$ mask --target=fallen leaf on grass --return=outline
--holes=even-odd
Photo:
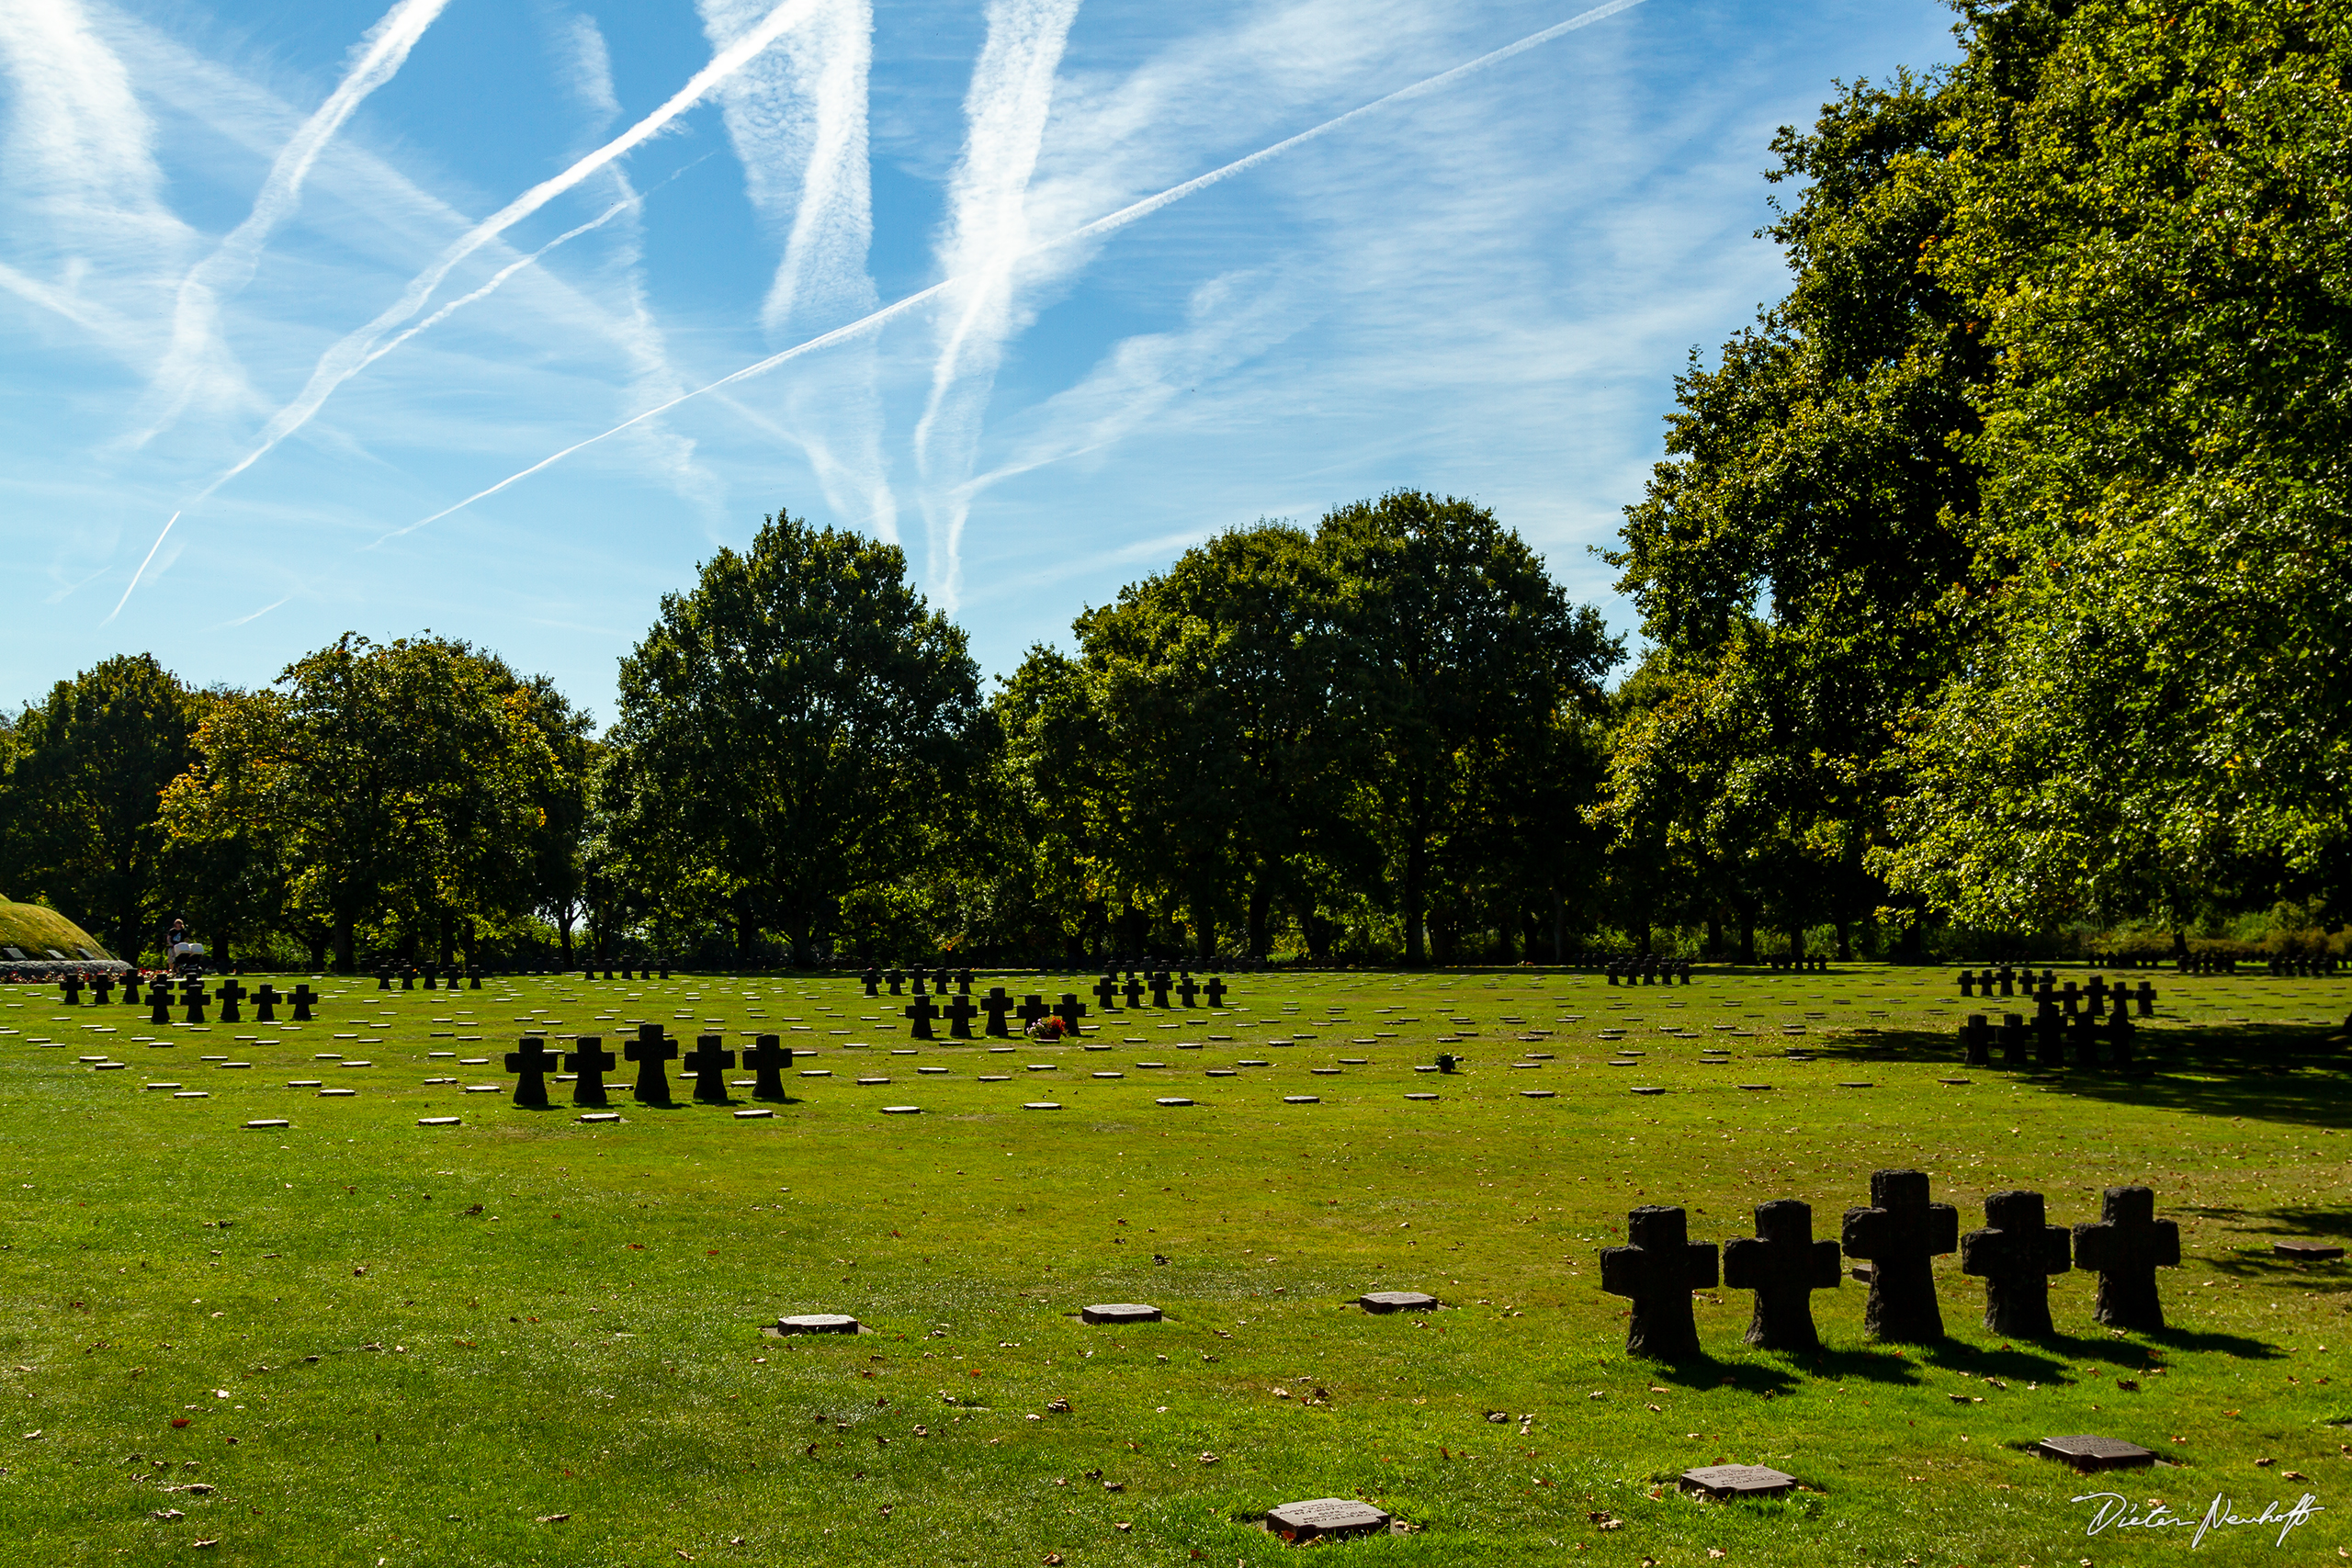
[[[1062,1554],[1056,1552],[1048,1552],[1043,1557],[1042,1562],[1047,1568],[1058,1568],[1064,1562]]]
[[[175,1521],[185,1518],[185,1513],[176,1509],[153,1510],[150,1516],[157,1520]]]

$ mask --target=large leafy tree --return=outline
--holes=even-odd
[[[55,685],[45,701],[27,707],[13,725],[16,757],[0,806],[0,851],[11,897],[44,900],[78,921],[105,933],[118,954],[134,960],[151,945],[164,912],[165,836],[157,816],[161,793],[187,762],[198,721],[198,697],[148,654],[115,657]]]
[[[2346,586],[2352,575],[2352,277],[2345,236],[2352,188],[2352,15],[2340,6],[2019,1],[1967,7],[1974,33],[1951,110],[1951,221],[1930,252],[1937,283],[1973,300],[1994,355],[1976,390],[1986,418],[1973,449],[1986,474],[1976,578],[1951,602],[1969,655],[1916,746],[1919,790],[1885,867],[1893,880],[1970,918],[2011,927],[2154,911],[2180,922],[2228,898],[2300,894],[2345,918],[2352,889],[2352,663]]]
[[[693,591],[664,595],[657,623],[621,664],[619,719],[610,741],[628,754],[633,820],[700,866],[712,894],[726,904],[742,953],[753,951],[761,930],[779,931],[804,952],[832,931],[844,897],[902,875],[923,853],[923,820],[952,821],[974,756],[978,681],[963,633],[908,583],[903,551],[847,531],[815,527],[781,512],[766,521],[745,551],[724,549],[704,565]]]
[[[480,918],[531,907],[535,850],[560,762],[533,715],[545,705],[503,662],[461,642],[428,637],[380,644],[350,633],[286,669],[272,692],[224,701],[204,730],[196,761],[174,784],[164,818],[174,835],[190,845],[235,845],[240,854],[288,868],[285,900],[331,932],[339,964],[350,969],[363,929],[382,922],[412,951],[426,942],[445,963]]]
[[[1387,880],[1404,923],[1408,962],[1422,963],[1432,903],[1446,910],[1453,927],[1485,923],[1460,901],[1439,902],[1444,889],[1496,886],[1534,845],[1492,829],[1510,818],[1511,781],[1528,768],[1544,766],[1564,712],[1600,702],[1600,680],[1623,654],[1595,609],[1572,605],[1526,543],[1486,509],[1466,501],[1404,491],[1333,510],[1317,530],[1337,587],[1341,698],[1358,716],[1367,739],[1369,783],[1359,803],[1385,851]]]
[[[1956,641],[1940,603],[1970,570],[1977,472],[1967,442],[1980,423],[1968,394],[1986,362],[1975,310],[1924,261],[1949,223],[1950,86],[1901,74],[1890,85],[1848,87],[1808,131],[1781,130],[1771,181],[1801,184],[1803,192],[1766,231],[1785,252],[1793,277],[1789,296],[1726,344],[1713,369],[1696,360],[1679,380],[1667,448],[1611,557],[1657,652],[1616,734],[1607,819],[1650,864],[1670,863],[1710,911],[1775,919],[1795,934],[1822,919],[1842,921],[1876,905],[1880,891],[1862,870],[1866,850],[1884,840],[1889,805],[1909,791],[1900,746],[1905,716],[1931,698],[1952,668]]]

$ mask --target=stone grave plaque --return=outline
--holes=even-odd
[[[1358,1298],[1358,1304],[1370,1314],[1385,1314],[1408,1311],[1433,1311],[1439,1303],[1436,1297],[1422,1292],[1401,1291],[1381,1291],[1365,1293]]]
[[[1177,1097],[1163,1097],[1156,1100],[1155,1103],[1162,1107],[1191,1107],[1194,1102],[1188,1098]]]
[[[1265,1527],[1289,1543],[1385,1531],[1390,1528],[1391,1515],[1358,1499],[1323,1498],[1287,1503],[1268,1511]]]
[[[1717,1465],[1687,1470],[1679,1478],[1679,1487],[1684,1491],[1717,1501],[1780,1495],[1793,1490],[1796,1478],[1768,1467],[1754,1465]]]
[[[2156,1456],[2152,1450],[2119,1439],[2089,1435],[2075,1435],[2043,1438],[2033,1450],[2046,1457],[2059,1460],[2082,1472],[2152,1467]]]
[[[287,1119],[266,1119],[250,1120],[243,1124],[246,1129],[253,1130],[287,1128],[291,1124]]]
[[[1163,1322],[1163,1312],[1155,1306],[1138,1303],[1108,1303],[1090,1305],[1081,1308],[1080,1314],[1082,1321],[1089,1324],[1110,1324],[1112,1325]]]
[[[1024,1102],[1023,1109],[1043,1111],[1057,1111],[1062,1108],[1059,1102]]]
[[[418,1118],[416,1124],[422,1127],[454,1126],[461,1124],[461,1119],[456,1116]]]
[[[1421,1101],[1434,1101],[1441,1098],[1437,1093],[1422,1091],[1423,1092],[1408,1092],[1404,1097],[1409,1100]]]
[[[851,1315],[830,1314],[810,1314],[783,1316],[776,1325],[777,1332],[784,1335],[808,1334],[856,1334],[861,1328],[860,1321]]]
[[[2275,1256],[2304,1262],[2335,1260],[2345,1257],[2345,1248],[2335,1245],[2298,1241],[2285,1241],[2274,1244],[2273,1251]]]

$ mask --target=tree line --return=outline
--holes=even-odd
[[[1045,963],[1146,951],[1438,962],[1561,958],[1585,945],[1911,949],[1961,929],[2003,942],[2071,927],[2185,933],[2254,910],[2340,930],[2352,860],[2346,429],[2352,13],[2277,4],[1963,3],[1956,65],[1841,87],[1810,129],[1781,130],[1767,179],[1791,194],[1763,232],[1789,263],[1789,292],[1677,381],[1666,448],[1608,557],[1642,619],[1634,659],[1510,527],[1468,501],[1408,491],[1216,536],[1075,620],[1067,649],[1041,646],[986,692],[960,629],[923,602],[895,547],[776,513],[742,550],[720,550],[622,662],[618,715],[602,732],[551,686],[459,641],[343,637],[255,692],[187,690],[148,657],[107,660],[0,726],[0,888],[51,900],[132,950],[168,907],[235,942],[289,942],[319,962],[590,944],[760,962],[937,955]]]

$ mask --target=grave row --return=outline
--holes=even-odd
[[[136,977],[125,977],[120,986],[124,1005],[147,1008],[152,1024],[169,1025],[174,1006],[183,1009],[187,1024],[206,1024],[209,1008],[218,1001],[220,1022],[245,1022],[242,1007],[249,998],[254,1004],[255,1022],[277,1022],[276,1010],[281,1004],[291,1008],[291,1021],[313,1021],[312,1009],[323,998],[304,982],[283,993],[268,982],[250,990],[233,976],[223,980],[216,991],[209,988],[200,976],[187,976],[175,982],[158,974],[148,981],[143,998]],[[80,1006],[84,990],[90,991],[92,1007],[112,1005],[116,981],[105,975],[87,981],[77,976],[68,976],[59,982],[64,1005]]]
[[[2075,1066],[2085,1069],[2111,1068],[2124,1072],[2136,1067],[2136,1029],[2120,993],[2113,1011],[2103,1023],[2098,1011],[2061,1012],[2053,1000],[2044,998],[2029,1029],[2023,1014],[2006,1013],[1997,1029],[1988,1023],[1986,1015],[1970,1014],[1959,1031],[1966,1066],[1993,1066],[1996,1047],[2000,1052],[2000,1066],[2017,1068],[2057,1068],[2066,1066],[2070,1043]]]
[[[1771,1350],[1811,1351],[1820,1346],[1810,1306],[1812,1292],[1840,1285],[1842,1255],[1862,1261],[1853,1273],[1870,1285],[1863,1324],[1870,1338],[1902,1343],[1933,1343],[1945,1337],[1930,1260],[1958,1249],[1963,1273],[1985,1280],[1984,1327],[2013,1338],[2052,1336],[2047,1280],[2077,1266],[2099,1275],[2093,1319],[2110,1327],[2154,1332],[2165,1326],[2154,1269],[2180,1264],[2178,1225],[2154,1218],[2154,1191],[2139,1185],[2106,1189],[2100,1220],[2067,1228],[2046,1224],[2043,1194],[2024,1190],[1996,1191],[1985,1199],[1986,1227],[1961,1235],[1954,1207],[1929,1201],[1929,1178],[1918,1170],[1888,1169],[1871,1173],[1870,1205],[1845,1211],[1839,1241],[1813,1238],[1811,1206],[1791,1198],[1769,1201],[1755,1209],[1756,1236],[1733,1238],[1721,1248],[1721,1279],[1726,1288],[1754,1292],[1755,1303],[1746,1342]],[[1718,1283],[1717,1246],[1688,1240],[1686,1213],[1679,1206],[1646,1205],[1628,1213],[1626,1244],[1601,1252],[1601,1290],[1631,1300],[1628,1352],[1663,1359],[1695,1359],[1701,1352],[1690,1296]]]
[[[2136,1000],[2141,1017],[2152,1017],[2157,993],[2152,983],[2143,979],[2135,991],[2096,973],[2082,984],[2070,980],[2060,986],[2053,972],[2044,969],[2037,978],[2032,971],[2006,968],[1959,972],[1960,993],[1964,998],[2026,996],[2061,1003],[2064,1013],[2071,1016],[2084,1004],[2094,1017],[2105,1011],[2110,995],[2119,1010],[2128,998]]]

